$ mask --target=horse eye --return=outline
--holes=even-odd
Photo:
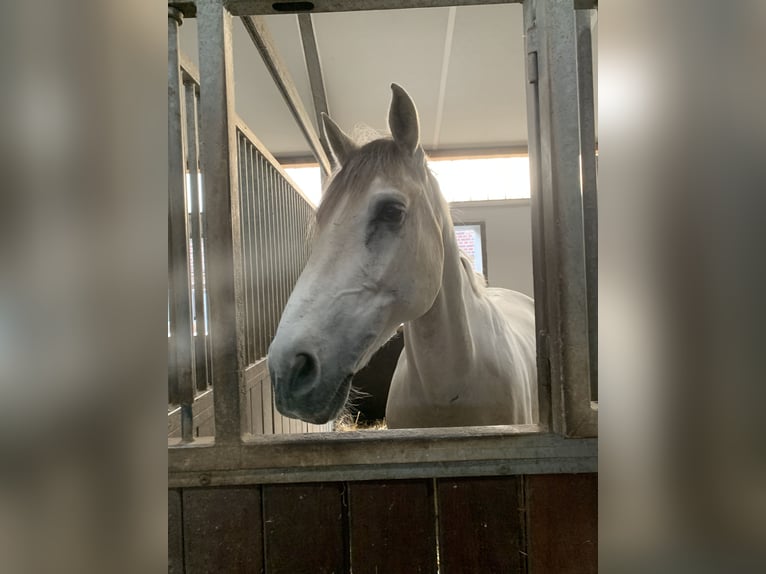
[[[403,222],[406,212],[403,205],[396,203],[385,203],[379,210],[376,219],[382,222],[399,225]]]

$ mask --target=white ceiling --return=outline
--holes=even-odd
[[[313,21],[324,77],[330,114],[343,129],[351,133],[360,123],[385,132],[391,81],[401,84],[414,99],[420,113],[422,144],[430,150],[525,146],[527,140],[522,17],[522,7],[517,4],[313,14]],[[238,113],[276,157],[309,156],[310,150],[238,17],[234,18],[235,105]],[[266,16],[275,45],[291,75],[308,113],[316,121],[296,15]],[[197,65],[196,20],[187,18],[180,30],[181,51],[188,59]]]

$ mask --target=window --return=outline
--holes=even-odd
[[[455,233],[458,245],[460,249],[471,261],[475,271],[487,277],[486,260],[486,250],[484,238],[484,223],[475,224],[455,225]]]
[[[430,160],[429,166],[439,182],[441,190],[448,202],[494,200],[530,198],[529,156],[508,157],[455,159],[449,160]]]

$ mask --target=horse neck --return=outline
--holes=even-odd
[[[415,369],[421,381],[436,380],[445,381],[458,380],[470,365],[474,351],[469,320],[469,308],[476,298],[471,281],[461,261],[453,226],[447,205],[437,188],[433,199],[437,213],[441,212],[442,222],[442,237],[444,248],[444,261],[441,287],[431,308],[422,316],[405,324],[405,350],[410,367]],[[442,384],[438,391],[452,392]]]

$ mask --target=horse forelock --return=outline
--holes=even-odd
[[[403,186],[414,181],[422,184],[429,173],[425,163],[425,154],[417,156],[423,158],[422,166],[410,156],[409,158],[391,138],[381,138],[370,142],[361,147],[332,177],[325,190],[316,215],[317,226],[321,229],[337,208],[342,198],[348,195],[355,196],[360,195],[369,188],[375,178],[379,176],[384,177],[390,184]]]

